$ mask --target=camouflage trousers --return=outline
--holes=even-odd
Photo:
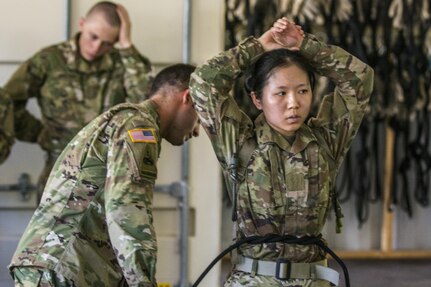
[[[250,287],[329,287],[330,283],[324,280],[297,279],[284,280],[280,280],[272,276],[268,276],[256,275],[254,276],[250,273],[239,271],[233,270],[229,275],[225,283],[224,282],[224,287],[241,287],[245,286]]]
[[[51,270],[41,269],[29,267],[16,267],[11,271],[14,279],[15,287],[77,287],[72,281],[65,279],[62,275],[58,274]]]

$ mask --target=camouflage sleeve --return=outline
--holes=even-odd
[[[129,286],[156,286],[155,274],[156,270],[156,259],[157,247],[155,234],[153,226],[152,206],[153,190],[156,173],[151,173],[155,170],[150,168],[148,172],[143,172],[136,156],[147,155],[155,165],[156,159],[152,156],[157,154],[157,144],[141,143],[133,144],[127,135],[127,131],[121,130],[122,134],[114,139],[110,147],[107,160],[107,178],[105,186],[105,204],[109,236],[118,261]]]
[[[13,114],[13,108],[12,103],[9,97],[4,90],[0,89],[0,164],[7,158],[10,153],[11,146],[13,145],[14,139]]]
[[[325,140],[334,159],[338,168],[350,146],[352,141],[358,130],[366,109],[372,92],[373,84],[373,72],[372,68],[344,50],[340,47],[328,45],[319,41],[312,35],[307,35],[305,38],[301,47],[301,53],[310,60],[311,65],[316,69],[317,73],[330,79],[336,85],[333,93],[324,97],[321,102],[317,116],[309,121],[310,126],[314,128],[318,135]]]
[[[250,118],[240,109],[230,93],[233,87],[234,83],[252,62],[264,52],[263,48],[255,38],[249,37],[242,42],[237,46],[214,57],[201,66],[192,74],[190,84],[190,92],[201,121],[201,123],[209,137],[219,161],[225,170],[229,164],[233,154],[237,153],[238,149],[251,133],[252,125]]]
[[[140,54],[134,46],[127,49],[119,49],[121,60],[125,70],[123,79],[124,81],[124,85],[128,99],[128,102],[134,103],[138,103],[143,101],[149,97],[149,93],[154,77],[152,70],[152,66],[150,60]]]
[[[29,142],[36,142],[39,135],[42,129],[42,123],[29,112],[26,108],[28,99],[32,97],[39,97],[39,91],[44,79],[44,73],[40,64],[42,60],[39,54],[37,54],[21,65],[12,76],[6,84],[4,88],[9,94],[13,102],[14,108],[15,131],[17,139]]]

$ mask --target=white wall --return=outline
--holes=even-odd
[[[201,136],[196,140],[192,142],[190,178],[192,191],[191,198],[191,205],[196,207],[196,234],[190,241],[192,247],[190,260],[191,278],[196,279],[211,261],[219,254],[221,246],[221,186],[219,169],[219,165],[215,157],[209,141],[203,130],[201,128]],[[191,61],[195,64],[201,64],[206,60],[220,52],[223,48],[224,42],[224,20],[223,16],[224,6],[224,0],[193,0],[192,27],[192,38]],[[222,286],[219,282],[220,272],[220,264],[219,262],[200,284],[200,286]]]
[[[53,0],[44,1],[44,7],[37,1],[20,0],[14,1],[0,0],[0,9],[1,13],[0,24],[0,85],[4,84],[17,67],[18,63],[29,57],[39,48],[64,40],[64,22],[65,18],[63,1]],[[16,246],[17,242],[34,210],[35,206],[35,197],[33,196],[27,201],[22,201],[19,192],[0,192],[0,286],[12,286],[6,267]],[[0,184],[9,184],[16,183],[20,174],[24,172],[29,174],[34,184],[43,165],[43,153],[38,146],[26,143],[18,142],[14,145],[10,158],[0,167]],[[28,103],[29,108],[35,115],[39,115],[39,110],[34,100]],[[51,14],[53,17],[44,17]]]

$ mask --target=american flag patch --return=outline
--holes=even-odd
[[[132,142],[139,142],[156,143],[156,138],[153,129],[135,129],[131,130],[128,130],[128,133]]]

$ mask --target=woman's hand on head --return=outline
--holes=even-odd
[[[276,31],[273,31],[274,28],[272,27],[258,38],[258,40],[261,44],[266,52],[271,50],[283,48],[282,44],[281,46],[277,41],[275,41],[273,34]]]
[[[304,38],[304,33],[301,26],[297,25],[285,17],[279,19],[274,23],[272,28],[268,31],[270,32],[274,42],[275,42],[282,48],[288,49],[294,51],[298,51],[301,45]]]

